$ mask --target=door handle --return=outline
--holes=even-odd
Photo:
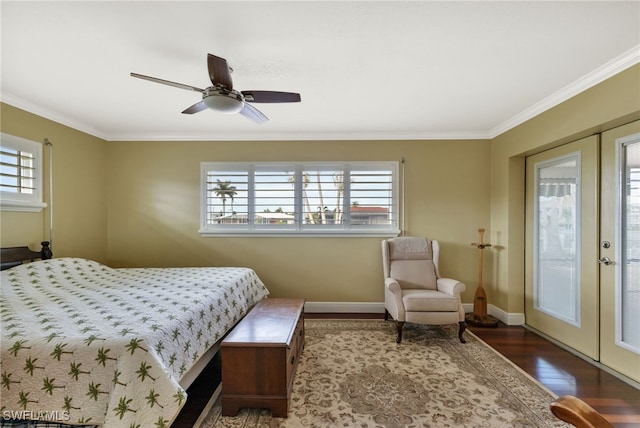
[[[615,263],[615,262],[608,257],[603,257],[601,258],[597,259],[598,263],[606,265],[611,265]]]

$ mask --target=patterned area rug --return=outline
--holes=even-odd
[[[471,333],[465,332],[467,343],[462,345],[457,339],[457,326],[435,326],[405,325],[403,340],[399,346],[395,342],[395,323],[379,320],[314,320],[305,320],[306,345],[296,373],[288,418],[272,418],[268,409],[244,409],[235,417],[222,417],[219,397],[202,422],[202,428],[237,427],[489,427],[569,427],[551,414],[549,404],[556,396]]]

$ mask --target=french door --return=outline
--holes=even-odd
[[[528,325],[586,355],[597,360],[599,356],[599,316],[597,247],[598,173],[598,136],[591,136],[584,139],[528,157],[526,161],[527,187],[526,241],[525,318]]]
[[[526,161],[526,242],[525,315],[527,324],[564,344],[636,381],[640,381],[640,121],[638,121],[528,157]]]
[[[601,318],[600,357],[601,362],[606,365],[640,383],[640,121],[639,121],[602,133],[602,195],[600,257]]]

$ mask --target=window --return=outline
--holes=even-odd
[[[0,209],[14,211],[40,211],[47,205],[42,202],[42,144],[2,133],[0,143]]]
[[[580,326],[580,274],[581,222],[582,218],[580,190],[582,186],[580,170],[582,162],[580,153],[573,153],[542,162],[535,165],[536,198],[534,202],[536,227],[534,231],[535,238],[534,305],[535,309],[576,326]]]
[[[202,163],[202,216],[201,234],[214,236],[236,234],[330,235],[355,235],[386,236],[398,234],[398,162],[353,162],[342,163]]]

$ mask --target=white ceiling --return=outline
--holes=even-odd
[[[631,65],[640,62],[640,2],[463,1],[205,1],[15,2],[1,1],[1,101],[109,140],[266,140],[488,138],[497,135]],[[234,88],[300,92],[303,102],[290,104],[253,104],[271,119],[260,126],[239,115],[225,115],[209,110],[186,116],[180,112],[200,99],[201,94],[129,77],[131,71],[198,87],[210,86],[206,63],[207,52],[225,58],[233,69]]]

